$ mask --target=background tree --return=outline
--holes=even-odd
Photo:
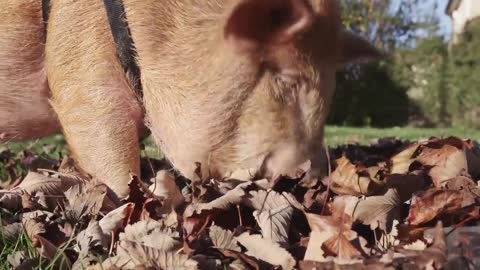
[[[418,115],[418,105],[409,98],[408,91],[412,85],[409,67],[398,55],[415,47],[421,36],[430,35],[435,32],[437,23],[434,16],[418,16],[418,10],[421,6],[422,1],[417,0],[403,1],[381,0],[342,0],[345,27],[368,38],[378,47],[390,54],[391,58],[381,62],[367,65],[356,65],[347,67],[344,71],[338,73],[338,85],[333,107],[329,122],[331,124],[355,126],[372,126],[383,127],[403,125],[407,124],[411,115]]]

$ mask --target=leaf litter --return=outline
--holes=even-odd
[[[14,241],[24,234],[31,242],[35,251],[19,249],[5,257],[12,269],[201,269],[472,269],[479,268],[480,220],[480,152],[473,142],[454,137],[435,138],[413,143],[386,138],[371,146],[347,145],[329,150],[331,173],[322,179],[311,179],[309,166],[303,166],[294,173],[272,179],[253,180],[254,172],[238,171],[227,179],[205,179],[200,183],[193,183],[173,172],[165,160],[142,160],[142,168],[155,169],[146,173],[152,179],[141,179],[132,175],[129,197],[119,202],[106,187],[76,169],[73,161],[68,156],[52,165],[32,169],[17,181],[10,181],[0,192],[1,235],[4,241]]]

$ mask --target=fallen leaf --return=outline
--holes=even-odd
[[[248,195],[248,189],[253,185],[250,181],[237,186],[233,189],[229,191],[224,195],[210,202],[206,203],[195,203],[188,205],[184,212],[184,217],[190,217],[195,214],[201,214],[202,211],[206,211],[216,209],[226,210],[233,205],[238,205],[243,201],[244,197]]]
[[[335,170],[330,177],[330,187],[332,191],[340,195],[371,195],[375,194],[381,190],[383,186],[379,181],[374,181],[371,176],[367,169],[356,166],[349,161],[346,157],[342,157],[336,161],[337,166]]]
[[[247,249],[246,254],[262,260],[267,262],[275,266],[281,266],[282,269],[289,270],[293,269],[295,265],[295,259],[285,249],[281,248],[278,244],[271,241],[271,240],[262,238],[260,235],[251,235],[248,233],[244,233],[239,236],[235,238],[239,243]]]
[[[162,223],[157,221],[151,220],[147,220],[138,222],[132,225],[125,226],[125,232],[119,234],[120,243],[127,242],[133,242],[143,246],[148,247],[154,248],[163,251],[173,251],[181,246],[181,242],[174,238],[178,237],[178,236],[164,228]]]
[[[445,190],[431,189],[414,197],[410,209],[408,219],[409,223],[413,225],[418,225],[426,223],[434,219],[442,214],[450,213],[475,204],[475,199],[471,193],[452,190]]]
[[[2,196],[0,199],[0,205],[11,210],[19,210],[21,207],[21,197],[23,193],[34,194],[41,191],[48,199],[47,202],[49,206],[55,207],[61,195],[72,186],[84,183],[83,179],[77,178],[57,178],[46,176],[42,174],[34,172],[29,172],[22,182],[17,186],[6,192],[4,191]]]
[[[110,212],[102,218],[99,222],[99,226],[101,227],[102,231],[105,235],[110,235],[118,230],[123,229],[128,223],[130,217],[133,211],[134,205],[133,203],[127,203],[116,209]]]
[[[86,257],[89,254],[97,255],[102,255],[106,254],[106,249],[108,246],[108,239],[104,234],[100,226],[98,221],[92,220],[89,224],[87,228],[79,233],[76,238],[77,243],[79,250],[79,257],[82,258]]]
[[[352,241],[358,238],[357,233],[351,229],[352,224],[352,220],[350,216],[343,214],[345,210],[341,209],[340,214],[335,214],[335,216],[322,216],[308,213],[306,216],[312,230],[313,231],[328,233],[330,235],[322,235],[321,239],[328,238],[321,243],[320,243],[324,251],[329,255],[333,255],[345,259],[351,259],[361,255],[360,251],[352,244]]]
[[[39,246],[38,248],[39,250],[41,255],[46,258],[51,262],[55,262],[55,269],[64,270],[71,269],[72,265],[71,261],[70,260],[66,255],[63,250],[62,250],[43,237],[39,235],[35,235],[39,242]]]
[[[330,232],[326,231],[321,232],[317,231],[311,231],[308,244],[304,258],[305,261],[315,261],[320,262],[327,261],[326,258],[327,257],[322,247],[326,240],[332,238],[332,234]]]
[[[45,225],[45,224],[41,222],[36,219],[28,219],[23,222],[23,227],[30,240],[31,240],[34,247],[38,247],[40,243],[38,243],[38,236],[45,233],[46,232]]]
[[[281,194],[274,191],[269,192],[262,190],[258,191],[251,191],[248,198],[245,203],[247,205],[255,210],[253,214],[261,229],[262,235],[265,239],[269,239],[282,245],[288,244],[288,236],[290,229],[292,215],[293,215],[295,208],[300,209],[304,209],[299,202],[289,193],[283,193]]]
[[[413,144],[391,158],[389,164],[390,162],[390,173],[393,174],[406,174],[410,171],[410,167],[415,160],[414,155],[415,153],[419,147],[419,144]]]
[[[11,223],[13,224],[8,224],[1,226],[0,227],[0,234],[4,240],[5,241],[14,241],[18,239],[23,231],[23,227],[21,223]]]
[[[91,184],[89,185],[77,185],[73,186],[65,192],[66,203],[65,206],[64,214],[67,220],[71,221],[74,224],[78,222],[82,221],[82,219],[88,219],[97,215],[102,207],[105,196],[106,196],[108,187],[104,184],[96,185]]]
[[[209,235],[215,248],[220,249],[226,249],[235,251],[240,252],[241,250],[236,241],[232,232],[225,230],[220,227],[214,225],[210,227],[209,231]]]
[[[384,195],[367,197],[367,198],[359,200],[352,213],[345,213],[353,217],[354,220],[357,220],[366,225],[369,225],[372,230],[374,230],[378,228],[387,233],[391,231],[394,219],[401,219],[400,212],[401,200],[397,190],[395,189],[389,189]]]
[[[459,175],[463,172],[468,170],[466,155],[464,149],[450,144],[440,142],[438,143],[430,143],[426,145],[422,145],[417,151],[419,152],[415,159],[425,165],[432,167],[429,173],[436,187],[442,187],[446,181]]]
[[[18,251],[16,252],[7,256],[7,260],[11,267],[16,270],[21,270],[34,269],[38,264],[39,266],[39,260],[36,258],[32,258],[28,255],[26,251]]]
[[[130,269],[135,267],[142,266],[147,268],[173,270],[194,270],[198,269],[196,261],[189,259],[188,255],[181,254],[177,254],[173,252],[168,252],[150,247],[147,247],[135,242],[124,241],[119,244],[117,251],[117,255],[115,258],[108,260],[106,265],[113,265],[124,268],[128,268]]]
[[[467,176],[461,175],[454,178],[450,179],[445,182],[445,188],[451,190],[463,191],[463,190],[471,193],[477,197],[480,197],[480,189],[478,185],[469,177]]]
[[[419,269],[442,269],[442,267],[447,261],[447,245],[443,229],[443,225],[441,221],[438,221],[436,227],[434,240],[432,245],[421,251],[405,249],[406,248],[398,248],[395,250],[403,254],[408,258],[409,256],[412,260]]]
[[[175,178],[172,174],[165,170],[157,172],[156,176],[153,180],[153,184],[148,189],[156,196],[163,198],[163,203],[166,208],[175,208],[179,205],[184,202],[184,198],[177,185],[176,186]]]

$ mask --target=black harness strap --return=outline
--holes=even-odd
[[[140,102],[143,100],[143,95],[140,74],[140,70],[135,59],[136,55],[134,44],[130,32],[122,0],[104,0],[104,3],[111,30],[119,59],[124,70],[132,83],[136,95]],[[49,18],[50,8],[50,0],[42,0],[42,12],[45,28],[45,38],[46,36],[47,26]]]
[[[125,71],[132,83],[135,92],[140,101],[143,99],[140,68],[138,66],[135,58],[136,54],[133,40],[132,39],[124,7],[122,0],[104,0],[104,3],[112,34],[117,50],[117,54],[122,65]]]
[[[46,40],[47,26],[49,17],[50,9],[50,0],[42,0],[42,14],[44,26],[44,36]]]

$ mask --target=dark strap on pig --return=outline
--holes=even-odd
[[[44,26],[44,34],[45,32],[44,38],[46,39],[47,26],[49,17],[50,9],[50,0],[42,0],[42,14]]]
[[[135,59],[136,55],[133,40],[132,40],[123,4],[123,0],[104,0],[104,3],[106,10],[111,30],[117,50],[117,54],[124,70],[131,81],[135,92],[139,100],[143,101],[143,95],[140,74],[140,70]],[[49,19],[50,7],[50,0],[42,0],[42,9],[43,21],[45,25],[44,29],[46,38],[47,25]]]
[[[143,95],[140,77],[140,70],[135,60],[135,50],[126,18],[123,5],[123,0],[104,0],[104,4],[106,8],[108,18],[111,30],[117,50],[117,55],[126,73],[130,78],[134,88],[135,93],[140,103],[143,103]],[[46,42],[48,21],[49,21],[50,9],[50,0],[42,0],[42,13],[44,28],[44,42]],[[142,129],[143,136],[142,134],[141,140],[150,135],[150,131],[143,126]],[[140,107],[144,110],[143,106]]]
[[[131,35],[127,20],[123,3],[123,0],[104,0],[104,3],[114,41],[116,46],[118,56],[124,70],[131,81],[135,92],[141,102],[143,98],[142,86],[140,76],[141,75],[139,66],[137,65],[135,47]]]

